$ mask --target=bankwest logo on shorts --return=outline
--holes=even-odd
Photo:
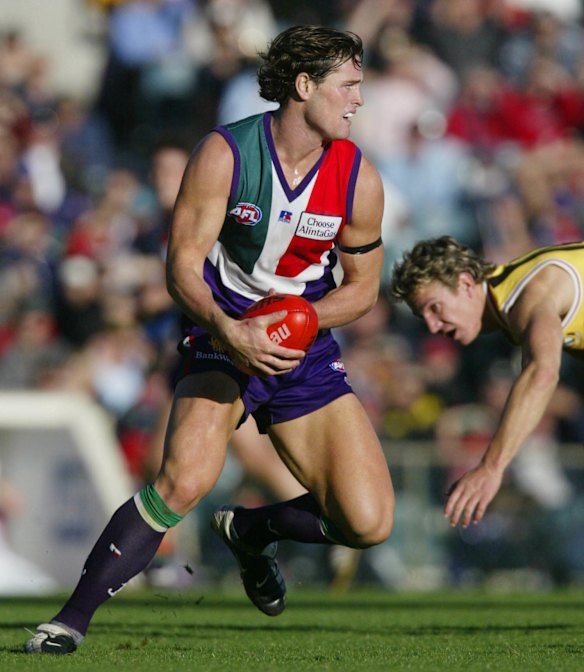
[[[255,226],[262,218],[262,212],[260,208],[253,204],[245,202],[239,202],[229,213],[238,223],[249,226]]]
[[[306,212],[303,212],[296,230],[296,235],[300,237],[316,240],[333,241],[339,230],[342,220],[342,216],[325,215]]]

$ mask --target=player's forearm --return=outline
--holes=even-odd
[[[359,268],[345,273],[342,285],[328,293],[325,297],[314,304],[319,318],[319,324],[321,328],[330,328],[342,326],[354,321],[371,310],[378,298],[381,268],[383,261],[383,248],[380,247],[362,256],[366,264],[361,264]]]
[[[234,321],[226,315],[217,305],[209,288],[200,274],[189,264],[174,263],[167,266],[167,287],[171,296],[183,313],[196,323],[223,341],[227,339],[230,323]]]
[[[322,299],[314,304],[318,315],[320,328],[330,328],[342,326],[352,322],[368,312],[375,304],[378,294],[378,287],[363,287],[350,284],[344,284],[330,292]]]
[[[498,428],[483,458],[482,462],[488,469],[502,473],[513,459],[525,441],[535,429],[543,416],[557,385],[558,379],[558,371],[545,365],[540,366],[530,363],[515,382],[504,408]]]

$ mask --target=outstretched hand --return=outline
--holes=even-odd
[[[502,482],[503,473],[487,468],[483,463],[468,472],[451,486],[447,494],[447,500],[444,510],[445,517],[449,518],[451,526],[455,526],[460,522],[464,529],[472,522],[477,524],[483,517],[488,506],[499,490]]]

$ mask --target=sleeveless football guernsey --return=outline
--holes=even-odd
[[[351,219],[355,188],[361,157],[360,150],[349,140],[336,140],[326,144],[318,160],[299,185],[292,187],[287,183],[275,150],[270,128],[271,113],[265,113],[214,129],[224,137],[233,151],[234,169],[228,206],[221,232],[205,263],[205,280],[211,289],[218,305],[229,315],[237,318],[254,301],[266,295],[271,287],[278,292],[302,295],[310,301],[315,301],[337,286],[339,266],[334,244],[345,224]],[[339,346],[329,328],[322,330],[301,364],[291,372],[278,376],[248,376],[233,365],[229,354],[217,339],[187,320],[185,325],[186,335],[178,349],[185,355],[178,378],[191,373],[222,370],[238,382],[244,407],[241,423],[251,413],[255,418],[259,431],[265,433],[270,425],[291,420],[317,410],[341,396],[352,392],[341,357]]]
[[[206,262],[205,277],[222,309],[233,315],[238,315],[252,302],[266,295],[270,287],[279,292],[301,295],[314,302],[337,285],[337,256],[334,248],[336,239],[351,216],[356,181],[361,158],[361,151],[349,140],[332,140],[323,149],[321,156],[299,185],[293,188],[287,183],[275,149],[270,127],[271,113],[264,113],[215,129],[230,144],[234,158],[234,170],[228,207],[221,233]]]
[[[553,265],[563,269],[571,278],[574,288],[574,298],[570,309],[562,320],[562,324],[565,350],[584,350],[584,308],[583,304],[584,286],[584,242],[579,242],[543,247],[535,250],[506,264],[500,265],[491,273],[486,282],[489,302],[500,323],[502,329],[512,342],[518,344],[508,328],[507,316],[520,294],[532,278],[545,267]]]

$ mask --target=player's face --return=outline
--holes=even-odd
[[[308,102],[306,119],[308,124],[318,132],[326,139],[344,139],[349,137],[352,117],[363,103],[361,92],[361,85],[363,78],[362,70],[349,59],[317,85],[313,85],[312,93]]]
[[[413,303],[413,309],[425,322],[429,331],[433,334],[441,334],[453,339],[463,345],[468,345],[479,335],[482,325],[482,315],[484,304],[484,293],[481,286],[476,284],[469,274],[462,274],[455,289],[437,281],[431,282],[418,290],[415,295]]]

